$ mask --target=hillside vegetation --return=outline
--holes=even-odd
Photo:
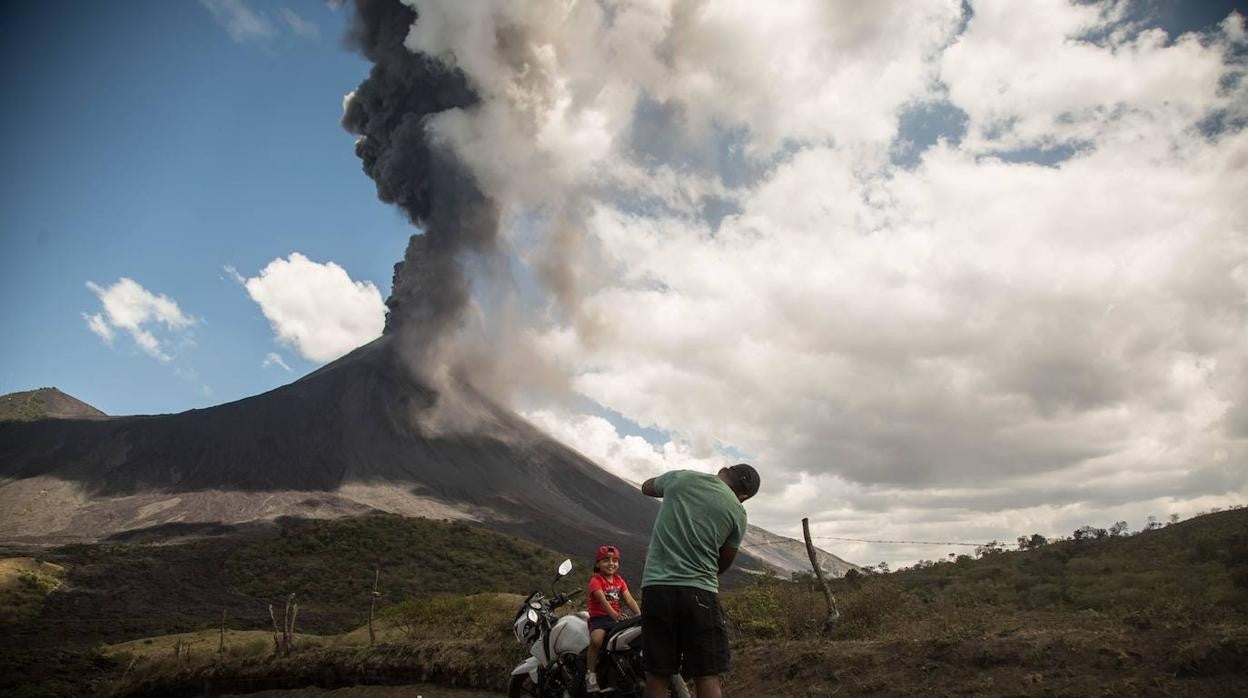
[[[1048,543],[1036,535],[1022,539],[1016,552],[988,545],[976,554],[942,562],[925,561],[912,568],[888,574],[852,574],[831,584],[841,616],[830,636],[822,635],[823,595],[808,575],[793,581],[765,578],[728,596],[725,605],[744,667],[751,660],[755,666],[732,676],[746,690],[775,695],[823,695],[848,686],[852,692],[918,693],[935,682],[956,692],[1014,695],[1051,693],[1083,695],[1152,693],[1216,695],[1248,690],[1248,509],[1199,516],[1192,520],[1131,535],[1084,527],[1067,539]]]
[[[225,527],[205,529],[219,534],[174,544],[152,534],[142,537],[152,542],[69,546],[46,552],[38,581],[20,582],[18,567],[32,575],[15,556],[4,563],[13,569],[14,597],[22,600],[23,613],[10,612],[0,624],[0,694],[43,695],[85,694],[126,667],[95,651],[99,644],[219,629],[224,610],[228,631],[271,630],[270,603],[280,620],[290,593],[299,605],[297,632],[328,636],[358,628],[367,620],[374,580],[380,567],[378,610],[413,599],[484,592],[525,592],[548,583],[562,556],[514,537],[469,524],[379,514],[349,519],[318,521],[283,520],[275,527],[236,530]],[[60,586],[50,592],[55,569],[64,568]],[[175,640],[158,645],[167,653]]]
[[[24,622],[38,616],[47,595],[59,587],[64,576],[64,570],[61,566],[27,557],[0,559],[0,627]]]
[[[548,581],[563,556],[522,540],[467,523],[405,518],[397,515],[379,514],[355,518],[314,522],[282,530],[280,537],[242,547],[225,561],[230,587],[258,599],[293,593],[308,608],[329,612],[340,609],[354,609],[354,621],[348,625],[356,624],[366,604],[378,569],[380,604],[391,604],[415,597],[449,593],[466,594],[527,591]],[[343,629],[341,624],[325,629]]]

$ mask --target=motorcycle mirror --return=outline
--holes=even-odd
[[[572,563],[570,559],[566,559],[558,566],[558,576],[561,577],[565,576],[571,571],[572,567]]]
[[[538,618],[536,611],[530,608],[527,612],[527,619],[531,622],[537,622]]]

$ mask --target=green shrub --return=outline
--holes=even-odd
[[[271,641],[262,639],[253,639],[244,643],[234,644],[227,644],[226,649],[226,654],[233,658],[259,657],[269,655],[273,650],[273,644]]]
[[[438,637],[446,636],[448,630],[453,630],[456,636],[492,639],[510,638],[511,622],[515,609],[511,602],[489,595],[462,596],[440,595],[429,597],[412,599],[384,608],[378,615],[380,621],[398,630],[408,639],[417,639],[430,635]]]
[[[1043,609],[1055,607],[1063,601],[1063,591],[1059,585],[1051,583],[1041,583],[1027,589],[1023,602],[1025,607],[1031,609]]]
[[[26,590],[41,595],[45,595],[51,591],[56,587],[58,582],[53,578],[38,573],[32,570],[26,570],[19,573],[18,578],[18,582],[21,587]]]
[[[748,586],[736,592],[726,599],[724,606],[725,619],[737,632],[744,636],[765,639],[778,638],[784,631],[782,608],[778,596],[780,585],[772,576],[765,576],[758,579]]]
[[[840,639],[864,639],[880,636],[891,621],[912,611],[912,600],[900,585],[885,579],[876,578],[868,580],[856,589],[852,589],[838,597],[840,615],[834,636]]]

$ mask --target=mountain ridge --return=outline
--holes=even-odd
[[[412,378],[389,338],[384,336],[289,384],[235,402],[168,415],[0,422],[0,504],[0,539],[15,542],[83,542],[168,524],[212,523],[230,525],[285,516],[328,519],[377,511],[430,518],[469,519],[557,550],[572,551],[607,540],[639,552],[646,547],[658,502],[519,417],[467,388],[452,401]],[[471,430],[441,430],[431,418],[448,409]],[[742,566],[758,570],[768,562],[744,549]],[[625,571],[639,571],[640,557],[634,552]]]

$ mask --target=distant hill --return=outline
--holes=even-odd
[[[44,387],[34,390],[10,393],[0,397],[0,421],[31,421],[47,419],[95,419],[107,417],[104,412],[53,387]]]

